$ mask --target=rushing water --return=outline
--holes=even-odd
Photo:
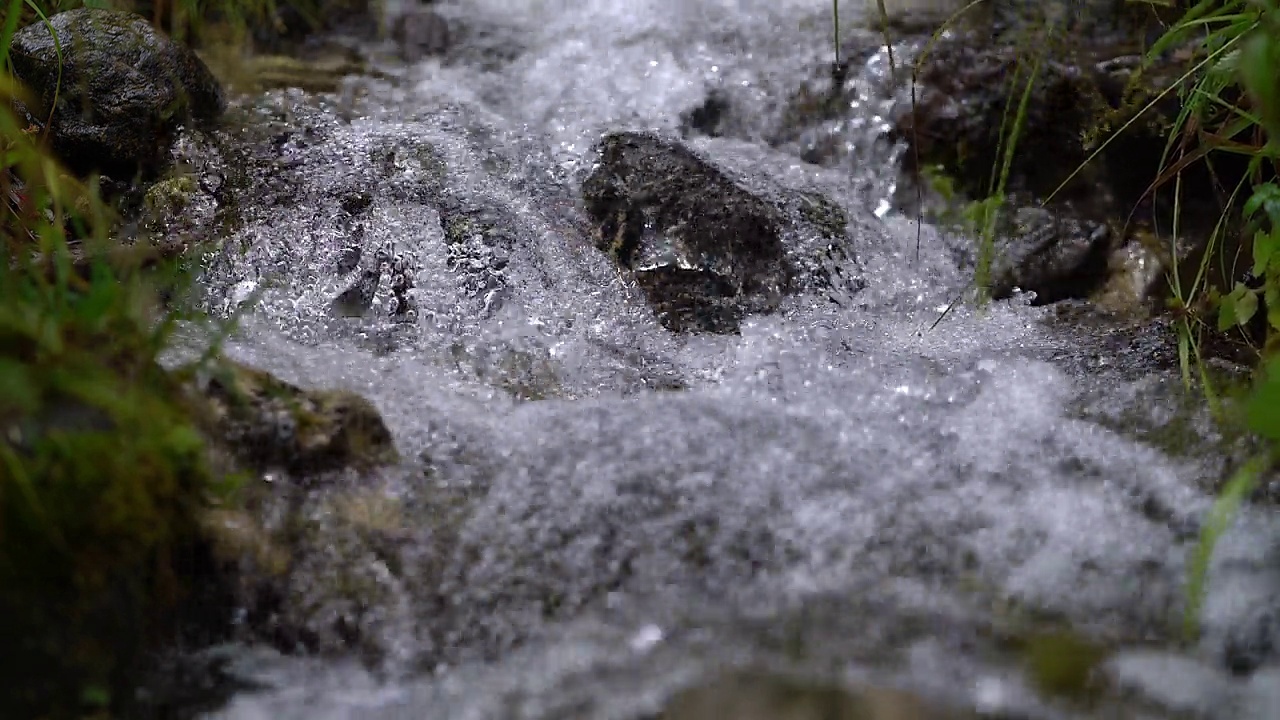
[[[382,79],[352,79],[344,94],[317,100],[288,90],[244,102],[252,123],[280,126],[279,156],[226,253],[209,264],[207,285],[222,308],[254,303],[227,352],[303,385],[354,388],[382,410],[406,462],[381,479],[385,492],[415,508],[399,569],[356,557],[386,591],[361,622],[383,660],[375,672],[353,661],[292,658],[232,647],[230,673],[254,684],[210,718],[652,718],[672,694],[732,666],[764,666],[849,684],[905,688],[963,708],[1007,712],[1002,717],[1067,717],[1074,706],[1039,693],[1005,637],[1034,619],[1054,618],[1120,649],[1106,667],[1115,692],[1102,717],[1280,717],[1280,673],[1273,665],[1236,678],[1218,669],[1241,652],[1264,660],[1277,640],[1280,523],[1260,511],[1246,512],[1221,547],[1198,646],[1169,650],[1182,601],[1185,560],[1223,469],[1211,426],[1181,399],[1167,341],[1155,330],[1114,331],[1067,320],[1020,297],[980,312],[960,307],[930,327],[967,279],[952,262],[951,239],[889,211],[897,150],[878,139],[894,100],[885,53],[870,53],[854,79],[858,97],[844,116],[822,128],[841,148],[833,167],[819,168],[765,142],[794,89],[828,62],[829,3],[821,0],[474,0],[443,12],[488,32],[469,36],[465,63],[388,66]],[[589,241],[575,195],[603,130],[640,127],[672,132],[713,87],[733,102],[734,137],[688,141],[720,165],[826,195],[847,208],[858,264],[840,268],[866,284],[790,298],[776,314],[747,319],[739,336],[676,336],[661,328],[633,285]],[[451,196],[484,211],[511,236],[502,248],[450,244],[425,187],[442,159]],[[412,312],[393,318],[391,282],[384,276],[368,313],[347,318],[330,304],[387,247],[412,279]],[[1175,419],[1204,444],[1184,449],[1150,440]],[[341,204],[365,191],[373,203],[354,220],[341,217]],[[440,496],[465,497],[462,514],[445,517]],[[959,717],[916,710],[900,717]]]

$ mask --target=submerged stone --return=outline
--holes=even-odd
[[[53,15],[48,22],[36,22],[15,33],[9,55],[15,76],[34,93],[39,106],[27,108],[31,121],[39,125],[48,117],[54,151],[77,173],[98,170],[121,179],[155,175],[168,163],[168,149],[178,124],[214,122],[222,113],[226,103],[217,81],[194,51],[172,42],[138,14],[113,10],[81,8]]]

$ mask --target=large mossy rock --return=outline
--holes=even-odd
[[[1061,4],[999,3],[990,34],[969,32],[940,40],[919,61],[915,102],[899,107],[890,136],[911,146],[902,158],[909,169],[918,160],[924,168],[939,168],[967,199],[985,199],[1003,175],[1007,178],[1006,192],[1068,208],[1071,214],[1097,221],[1119,220],[1155,217],[1167,226],[1174,211],[1172,186],[1152,187],[1168,164],[1169,137],[1179,131],[1180,93],[1168,91],[1194,62],[1194,49],[1178,46],[1158,57],[1142,58],[1153,32],[1163,28],[1151,12],[1133,18],[1131,4],[1092,0],[1080,8],[1070,8],[1049,27],[1044,14]],[[1186,166],[1180,176],[1185,221],[1201,215],[1216,221],[1218,187],[1231,187],[1245,165],[1224,153],[1217,156],[1213,173],[1202,162]],[[1016,127],[1018,133],[1007,174],[1003,165],[1006,139]]]
[[[181,124],[203,124],[215,122],[226,106],[220,85],[202,61],[189,49],[174,43],[138,15],[122,11],[84,8],[53,15],[47,24],[39,21],[15,33],[9,55],[15,76],[29,88],[38,104],[28,108],[31,122],[41,126],[47,117],[54,150],[71,169],[84,173],[97,170],[118,179],[154,176],[166,165],[174,131]]]
[[[254,481],[240,487],[236,502],[201,513],[200,532],[211,549],[220,575],[228,585],[245,620],[239,629],[244,639],[269,643],[287,652],[303,649],[323,653],[357,652],[369,659],[389,652],[379,639],[386,637],[387,609],[396,606],[399,544],[410,531],[400,499],[380,491],[375,470],[400,460],[391,435],[376,408],[362,397],[346,391],[303,389],[263,371],[223,358],[187,385],[204,409],[204,425],[212,446],[255,478],[271,471],[273,482]]]
[[[0,313],[0,595],[0,633],[6,648],[0,655],[0,705],[6,717],[80,718],[99,711],[126,718],[140,712],[133,692],[158,654],[178,644],[194,649],[230,637],[233,609],[246,606],[246,589],[276,588],[315,553],[314,547],[331,548],[338,535],[316,530],[312,544],[277,551],[257,509],[290,504],[319,472],[353,470],[357,477],[374,465],[397,459],[386,425],[368,402],[347,392],[301,390],[266,373],[229,362],[196,394],[188,372],[167,371],[154,361],[149,344],[133,345],[140,328],[109,325],[101,335],[80,335],[78,325],[63,329],[62,344],[41,346],[14,314]],[[273,484],[252,481],[267,467],[284,466],[296,482]],[[355,522],[378,522],[381,515],[339,495]],[[292,617],[311,617],[296,605],[285,605]]]
[[[1233,188],[1248,175],[1248,155],[1222,151],[1198,161],[1174,164],[1209,151],[1204,139],[1217,133],[1224,114],[1181,124],[1188,84],[1181,79],[1207,52],[1196,36],[1149,57],[1145,50],[1183,9],[1154,10],[1144,4],[1091,0],[1076,4],[1005,1],[993,4],[992,18],[982,31],[971,30],[940,39],[919,60],[913,104],[901,103],[892,120],[891,138],[905,143],[904,170],[931,192],[924,211],[944,216],[971,201],[986,200],[1003,182],[1006,208],[1046,208],[1072,229],[1051,235],[998,228],[997,242],[1012,252],[993,279],[997,298],[1015,288],[1036,289],[1040,302],[1088,296],[1128,257],[1139,255],[1170,270],[1175,252],[1184,286],[1193,281]],[[1238,227],[1228,226],[1209,267],[1211,284],[1226,289],[1245,279]],[[1141,273],[1131,304],[1160,308],[1171,289]],[[1237,91],[1228,86],[1222,96],[1227,107],[1239,102]],[[1102,243],[1097,224],[1111,225],[1111,240]],[[1014,128],[1018,135],[1006,169],[1005,154]],[[914,212],[916,196],[903,194],[899,201]],[[1175,226],[1179,229],[1179,241],[1160,235]],[[1250,143],[1248,128],[1230,139]],[[1199,125],[1209,130],[1207,134],[1184,130]],[[1100,257],[1107,249],[1115,252],[1110,260]]]
[[[983,199],[1001,172],[1002,134],[1012,126],[1013,114],[1022,98],[1027,72],[1022,68],[1027,52],[1015,45],[984,49],[960,42],[940,43],[926,58],[919,74],[920,90],[916,106],[902,108],[892,134],[913,146],[904,158],[909,164],[918,156],[923,164],[942,166],[970,198]],[[1041,197],[1047,196],[1087,158],[1089,152],[1082,137],[1109,109],[1095,77],[1076,66],[1050,59],[1040,65],[1021,122],[1021,130],[1009,172],[1012,188]],[[1096,176],[1086,175],[1076,187],[1080,192],[1097,193]]]

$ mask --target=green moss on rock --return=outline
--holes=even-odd
[[[198,180],[194,175],[182,174],[159,181],[149,188],[144,197],[144,207],[148,215],[155,221],[162,221],[167,218],[176,216],[185,209],[199,190]]]
[[[399,457],[389,431],[375,407],[366,399],[348,391],[304,390],[262,371],[229,361],[224,361],[198,385],[205,402],[207,428],[212,436],[241,460],[257,467],[282,467],[296,475],[348,468],[365,469],[396,462]]]

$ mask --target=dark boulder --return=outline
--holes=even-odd
[[[728,95],[719,89],[710,90],[703,102],[681,114],[680,130],[683,138],[695,134],[716,137],[726,135],[725,127],[731,116],[731,103]]]
[[[1024,208],[1014,212],[1008,237],[1002,244],[1000,255],[993,264],[991,294],[994,299],[1009,298],[1015,289],[1037,293],[1033,304],[1041,305],[1067,299],[1084,299],[1107,279],[1108,260],[1112,234],[1108,225],[1058,215],[1039,208]]]
[[[680,143],[649,134],[623,132],[607,134],[595,147],[600,162],[581,187],[587,212],[596,225],[595,242],[599,249],[609,252],[618,264],[631,271],[665,327],[674,331],[735,332],[744,314],[774,309],[782,295],[792,287],[796,270],[785,254],[783,237],[790,221],[779,207],[763,199]]]
[[[1019,131],[1008,171],[1006,193],[1023,193],[1035,200],[1070,204],[1078,215],[1096,220],[1129,218],[1135,209],[1167,226],[1175,210],[1171,185],[1152,187],[1169,162],[1169,138],[1180,130],[1181,92],[1170,92],[1201,51],[1186,43],[1176,44],[1159,56],[1144,56],[1154,33],[1166,28],[1147,9],[1135,16],[1130,3],[1090,0],[1058,17],[1053,29],[1047,29],[1045,12],[1061,3],[997,2],[990,33],[970,32],[941,40],[917,61],[915,103],[902,103],[892,120],[891,138],[911,145],[903,157],[909,171],[917,159],[924,168],[939,167],[969,200],[988,197],[1001,175],[1006,137],[1016,125]],[[1203,215],[1216,222],[1220,209],[1215,202],[1243,173],[1245,163],[1220,152],[1211,173],[1203,163],[1191,163],[1181,172],[1184,211],[1189,201],[1197,205],[1183,219]],[[1196,151],[1196,139],[1188,138],[1186,154]],[[1228,104],[1236,101],[1229,89],[1223,95]]]
[[[49,118],[53,149],[73,171],[85,173],[96,170],[117,178],[154,177],[168,164],[170,143],[179,124],[212,124],[226,108],[222,90],[204,63],[189,49],[172,42],[140,16],[122,11],[86,8],[64,12],[21,29],[14,37],[9,57],[15,74],[32,92],[40,106],[27,108],[32,122],[41,125]]]
[[[411,9],[396,16],[392,23],[391,34],[398,48],[401,58],[409,62],[416,62],[428,57],[442,56],[451,47],[451,36],[449,22],[436,11],[428,7],[419,7]]]

